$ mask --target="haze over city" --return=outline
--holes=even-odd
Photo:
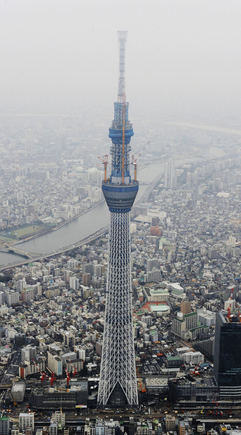
[[[241,2],[235,0],[0,0],[0,376],[0,435],[170,435],[241,435],[241,426],[241,93],[240,80]]]
[[[127,95],[131,103],[132,118],[143,118],[185,120],[208,120],[218,122],[229,122],[231,117],[238,120],[241,107],[240,73],[241,69],[240,43],[241,37],[241,5],[239,0],[130,0],[87,0],[36,0],[1,0],[0,9],[0,36],[1,70],[0,90],[1,96],[0,113],[80,113],[88,110],[89,116],[106,116],[112,108],[112,102],[116,94],[116,83],[118,59],[116,49],[116,31],[120,29],[129,30],[127,53]]]

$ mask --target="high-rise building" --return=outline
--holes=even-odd
[[[49,434],[52,435],[57,435],[58,431],[58,427],[57,423],[53,422],[51,422],[49,428]]]
[[[183,313],[185,315],[191,313],[192,309],[191,311],[191,305],[189,301],[187,300],[183,300],[185,301],[182,301],[180,305],[180,309],[181,313]]]
[[[79,279],[75,276],[71,276],[69,280],[69,283],[70,289],[77,290],[79,289]]]
[[[2,291],[0,291],[0,306],[4,304],[5,300],[5,293]]]
[[[180,311],[172,321],[172,325],[171,329],[172,333],[181,338],[185,340],[203,339],[207,337],[208,327],[204,325],[198,324],[197,319],[197,312],[193,312],[186,314]]]
[[[0,417],[0,434],[4,435],[8,435],[10,430],[10,427],[9,418],[5,416],[1,416],[3,417]]]
[[[19,292],[12,290],[7,290],[5,294],[6,302],[8,306],[11,306],[19,303],[20,296]]]
[[[176,171],[175,166],[173,160],[167,160],[165,163],[165,168],[164,179],[165,187],[172,189],[176,187]]]
[[[21,349],[21,361],[23,362],[27,361],[31,361],[36,358],[36,346],[33,346],[29,345]]]
[[[58,376],[61,376],[63,371],[63,364],[60,355],[57,353],[59,352],[51,351],[47,351],[48,359],[47,365],[49,370],[50,370]]]
[[[62,410],[59,411],[54,411],[56,412],[52,414],[52,416],[51,421],[57,423],[58,430],[59,429],[63,429],[65,425],[65,413],[62,412]]]
[[[34,413],[20,413],[19,416],[19,427],[21,431],[26,431],[27,428],[32,428],[30,429],[34,430]]]
[[[107,179],[106,160],[104,163],[105,175],[102,187],[106,202],[110,211],[109,257],[106,298],[105,324],[103,341],[98,401],[99,406],[111,405],[117,406],[138,404],[138,400],[132,315],[132,295],[130,261],[130,211],[138,191],[138,182],[136,178],[136,167],[134,163],[134,177],[131,176],[130,167],[130,140],[133,133],[132,125],[128,118],[128,105],[125,94],[125,47],[127,32],[118,32],[120,52],[120,70],[118,94],[118,101],[114,103],[114,119],[108,134],[112,141],[111,150],[111,168],[110,177]]]
[[[175,431],[177,422],[176,420],[176,416],[175,415],[167,414],[165,420],[166,429],[168,432],[171,431]]]
[[[217,313],[216,322],[215,343],[214,358],[214,367],[216,380],[220,388],[220,393],[221,397],[237,398],[241,396],[241,324],[239,315],[231,315],[230,312],[221,311]]]

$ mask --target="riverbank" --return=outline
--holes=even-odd
[[[10,255],[5,253],[6,257],[4,259],[4,254],[0,254],[0,270],[5,270],[22,264],[26,264],[30,262],[36,261],[66,252],[78,246],[87,240],[92,240],[99,231],[103,233],[107,230],[109,223],[109,213],[103,199],[85,212],[81,213],[80,217],[76,217],[70,222],[65,222],[58,228],[54,230],[46,232],[46,234],[39,237],[35,237],[25,241],[21,241],[17,243],[19,250],[29,256],[29,260],[23,261],[21,257],[17,262],[17,256],[13,256],[9,262]],[[140,187],[136,203],[137,204],[143,201],[143,196],[148,197],[154,186],[163,175],[163,166],[159,160],[154,163],[142,168],[140,176],[142,183]]]
[[[101,200],[95,203],[89,208],[85,210],[83,210],[79,213],[73,217],[60,223],[53,227],[46,228],[46,230],[32,235],[24,239],[11,243],[12,246],[16,246],[25,242],[29,241],[58,230],[73,222],[83,215],[87,213],[91,210],[94,209],[104,202],[104,199]]]
[[[12,264],[8,265],[1,267],[0,268],[0,272],[3,272],[10,269],[27,264],[34,262],[40,261],[44,259],[54,257],[63,253],[71,251],[79,247],[98,239],[108,232],[108,227],[104,227],[99,230],[93,234],[73,245],[71,245],[61,249],[60,251],[56,251],[49,254],[34,258],[29,258],[24,261],[11,265]],[[19,255],[14,253],[10,255],[15,255]]]
[[[83,210],[79,213],[73,217],[58,224],[56,226],[46,227],[42,229],[38,232],[31,234],[25,238],[22,238],[17,240],[10,238],[8,238],[7,242],[6,240],[7,246],[16,246],[30,241],[51,233],[54,231],[57,231],[66,226],[77,220],[83,215],[96,208],[102,204],[104,204],[104,199],[102,199],[97,202],[93,204],[87,209]],[[148,163],[150,164],[142,165],[139,169],[140,172],[143,171],[151,166],[155,164],[159,161],[155,161],[153,162]],[[167,156],[165,155],[164,154],[161,158],[161,162]],[[0,248],[5,246],[4,245],[4,240],[2,246],[0,244]],[[142,187],[144,187],[146,183],[142,183]],[[136,200],[138,202],[142,199],[140,198]],[[146,184],[149,185],[149,183]],[[0,251],[3,252],[5,251]]]

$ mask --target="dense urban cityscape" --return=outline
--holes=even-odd
[[[0,425],[15,433],[61,433],[61,429],[68,433],[113,433],[118,430],[130,433],[160,433],[176,430],[202,433],[211,428],[212,433],[239,425],[240,406],[238,392],[229,388],[228,393],[219,385],[215,370],[215,349],[214,345],[216,313],[223,312],[235,326],[241,300],[240,287],[240,137],[231,134],[211,132],[208,139],[217,145],[209,148],[214,153],[206,159],[193,152],[192,158],[188,157],[190,151],[183,146],[179,159],[173,159],[172,148],[160,164],[159,178],[152,189],[144,191],[143,200],[134,207],[130,226],[131,236],[134,329],[139,406],[135,413],[130,409],[100,409],[96,407],[104,322],[105,292],[108,257],[108,235],[106,231],[93,241],[59,255],[15,267],[4,266],[1,275],[1,400],[2,416]],[[185,128],[185,135],[189,134],[194,147],[207,134],[200,129]],[[98,179],[86,181],[87,187],[93,185],[100,191],[99,174],[90,161],[85,173],[98,174]],[[173,145],[181,148],[181,133]],[[168,152],[161,148],[159,156]],[[33,428],[24,432],[26,425]]]
[[[129,111],[129,100],[126,93],[126,62],[127,30],[118,30],[118,84],[112,117],[100,96],[105,87],[95,74],[106,77],[94,68],[96,56],[103,71],[106,60],[103,34],[96,32],[105,6],[102,0],[101,7],[94,2],[88,11],[94,45],[84,33],[85,21],[59,1],[59,9],[45,10],[32,23],[42,23],[39,41],[34,24],[25,41],[27,47],[31,38],[36,67],[44,39],[53,59],[62,58],[57,67],[45,61],[46,76],[40,68],[39,90],[46,113],[26,109],[31,98],[31,74],[19,112],[6,98],[0,107],[0,435],[75,435],[148,434],[195,435],[241,434],[241,143],[240,114],[228,110],[229,101],[222,100],[222,108],[206,116],[206,98],[204,115],[192,116],[192,108],[201,106],[202,83],[196,87],[189,67],[195,64],[196,46],[176,82],[177,88],[184,89],[185,102],[175,96],[175,81],[172,76],[179,53],[172,49],[178,41],[177,33],[172,41],[170,24],[177,19],[166,4],[167,29],[150,7],[152,19],[148,38],[148,8],[144,21],[147,25],[142,40],[140,31],[133,54],[140,47],[141,69],[136,61],[133,86],[138,85],[138,74],[143,76],[149,63],[153,71],[153,90],[157,75],[160,89],[152,94],[153,108],[145,107],[145,89],[137,90],[143,110]],[[159,96],[168,94],[166,105],[174,106],[181,116],[169,116],[157,109]],[[75,110],[76,96],[75,74],[80,75],[83,100]],[[18,24],[11,5],[4,1],[0,9],[9,20]],[[200,76],[216,74],[207,55],[205,70],[200,63]],[[79,41],[80,33],[75,33],[73,23],[82,31],[81,54],[68,41]],[[25,1],[27,15],[22,18],[28,28],[35,13]],[[155,52],[156,34],[162,39],[159,26],[163,31],[166,46]],[[87,98],[91,81],[98,82],[99,95],[93,82],[93,100]],[[20,49],[18,61],[25,66],[28,57]],[[126,9],[117,5],[118,14],[126,21]],[[54,81],[45,90],[46,78],[54,72]],[[162,61],[163,72],[155,59],[167,49]],[[64,11],[65,33],[58,21]],[[152,93],[151,73],[145,84]],[[51,113],[51,98],[55,99],[56,113]],[[212,98],[216,106],[220,98],[214,91]],[[185,19],[181,25],[181,34],[185,35]],[[58,106],[60,87],[64,99]],[[59,24],[61,42],[55,34]],[[182,47],[192,42],[190,34]],[[82,64],[70,62],[83,57]],[[197,56],[204,51],[200,44]],[[180,53],[179,63],[185,52],[185,48]],[[221,81],[215,89],[221,91]],[[51,38],[47,38],[50,24]],[[200,25],[201,18],[193,20]],[[166,72],[171,81],[164,79]],[[187,24],[192,26],[187,14]]]

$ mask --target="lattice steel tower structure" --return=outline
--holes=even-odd
[[[130,140],[134,133],[128,117],[128,106],[125,93],[125,48],[127,32],[118,31],[120,53],[119,62],[119,74],[118,101],[114,103],[114,119],[109,130],[109,136],[112,140],[111,149],[111,169],[110,176],[107,180],[105,163],[105,178],[101,185],[110,213],[109,252],[109,259],[106,294],[105,322],[98,396],[98,402],[99,406],[111,405],[115,406],[130,405],[138,405],[138,400],[133,329],[132,314],[132,295],[130,253],[130,232],[129,228],[130,216],[130,211],[138,191],[138,182],[136,178],[136,167],[134,163],[134,178],[130,175]]]

